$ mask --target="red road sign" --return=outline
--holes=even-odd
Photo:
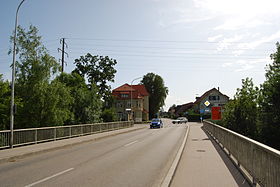
[[[212,107],[212,120],[221,120],[221,107]]]

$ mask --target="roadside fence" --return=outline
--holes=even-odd
[[[279,151],[247,137],[225,128],[207,121],[204,121],[204,128],[213,138],[227,153],[236,165],[240,170],[249,180],[253,186],[258,186],[273,187],[280,186],[280,151]]]
[[[14,131],[14,135],[13,139],[14,146],[20,146],[30,144],[35,144],[43,142],[52,141],[69,138],[87,135],[104,132],[111,131],[134,126],[134,123],[131,121],[122,121],[120,122],[99,123],[93,124],[86,124],[78,125],[64,126],[46,127],[38,128],[16,129]],[[10,148],[10,130],[0,131],[0,149],[6,148]]]

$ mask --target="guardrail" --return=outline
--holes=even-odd
[[[80,136],[88,135],[103,132],[126,128],[134,126],[133,122],[125,121],[127,122],[114,122],[106,123],[88,124],[80,125],[62,126],[48,127],[38,128],[18,129],[14,130],[14,146],[19,146],[29,144],[34,144],[48,141],[52,141]],[[10,130],[0,131],[0,147],[1,149],[10,147]]]
[[[272,187],[280,186],[280,151],[279,151],[249,138],[227,129],[204,120],[204,128],[215,140],[217,142],[222,145],[222,147],[226,149],[230,157],[233,156],[237,163],[236,162],[237,167],[243,167],[251,176],[251,182],[255,187],[257,183],[261,186]]]

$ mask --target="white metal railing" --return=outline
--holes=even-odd
[[[100,123],[92,124],[77,125],[65,126],[45,127],[39,128],[17,129],[14,130],[13,143],[15,144],[12,146],[19,146],[29,144],[34,144],[42,142],[59,140],[60,139],[70,138],[79,136],[88,135],[96,133],[105,132],[125,128],[132,127],[135,123],[127,121],[121,122]],[[0,147],[1,149],[10,147],[10,130],[0,131]]]
[[[239,134],[235,132],[207,121],[204,121],[204,129],[220,144],[225,148],[230,156],[233,156],[237,163],[236,163],[238,167],[242,166],[251,176],[252,180],[251,181],[253,185],[260,184],[258,185],[269,187],[273,187],[280,186],[280,151],[279,151],[247,137]]]

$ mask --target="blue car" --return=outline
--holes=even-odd
[[[161,119],[155,118],[156,119],[152,119],[150,126],[150,128],[162,128],[163,127],[163,123]]]

